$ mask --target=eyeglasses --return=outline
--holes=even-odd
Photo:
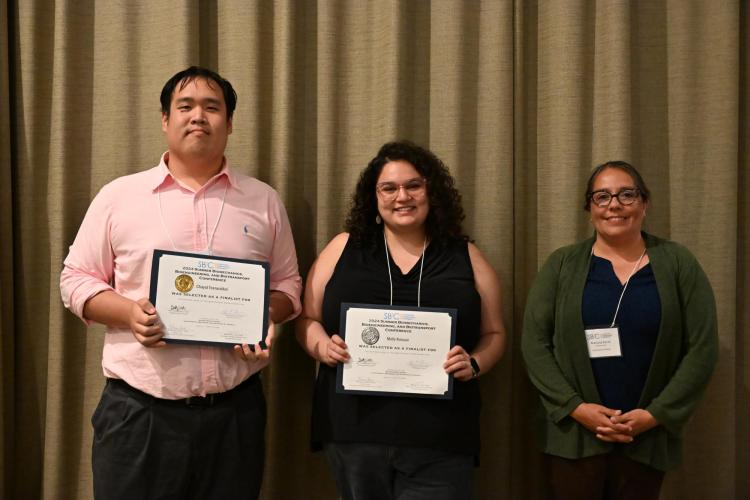
[[[390,182],[384,182],[376,185],[376,191],[384,200],[389,201],[396,199],[402,187],[410,197],[419,197],[425,195],[427,181],[423,178],[415,178],[401,184]]]
[[[597,206],[601,208],[608,207],[613,198],[617,198],[620,204],[626,206],[633,204],[640,197],[640,190],[637,188],[627,188],[615,193],[611,193],[605,190],[595,191],[589,195],[589,199]]]

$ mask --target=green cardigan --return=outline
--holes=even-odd
[[[709,380],[717,359],[718,345],[715,301],[709,281],[694,256],[684,246],[643,233],[661,302],[661,322],[652,362],[638,407],[649,411],[660,425],[636,437],[631,444],[621,445],[623,453],[635,460],[663,471],[676,467],[681,459],[681,430],[695,408]],[[616,445],[602,441],[568,415],[582,402],[601,404],[587,349],[582,318],[582,297],[588,274],[594,237],[583,242],[558,249],[549,257],[536,278],[529,295],[524,316],[522,350],[531,381],[539,391],[545,414],[539,430],[543,452],[571,459],[587,457],[612,451]]]

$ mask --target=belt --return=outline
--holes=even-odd
[[[255,382],[259,382],[259,377],[257,373],[251,376],[240,384],[229,390],[224,392],[208,394],[205,396],[194,396],[178,399],[166,399],[153,396],[133,387],[122,379],[108,378],[106,383],[124,390],[139,397],[141,399],[147,399],[159,404],[175,406],[200,407],[210,407],[228,399],[241,389],[249,386]]]

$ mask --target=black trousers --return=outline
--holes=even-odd
[[[545,459],[549,474],[551,499],[560,500],[586,499],[591,500],[658,500],[664,473],[647,465],[636,462],[616,452],[579,459],[568,459],[545,454]]]
[[[440,450],[361,443],[333,443],[325,443],[324,450],[336,481],[341,500],[468,500],[472,498],[472,486],[474,470],[474,456]]]
[[[119,380],[109,379],[92,419],[94,434],[92,460],[95,498],[100,500],[121,499],[257,499],[262,481],[266,414],[266,405],[259,376],[255,375],[234,389],[211,401],[203,401],[198,405],[188,405],[184,400],[174,401],[155,398],[133,388]]]

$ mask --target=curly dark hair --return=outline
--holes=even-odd
[[[461,197],[455,186],[454,180],[445,164],[432,152],[409,141],[398,141],[384,144],[361,174],[352,197],[350,210],[345,223],[345,230],[350,233],[352,241],[362,246],[370,245],[382,232],[381,226],[376,223],[377,210],[376,183],[384,166],[391,161],[401,160],[410,163],[427,180],[427,193],[429,200],[429,210],[425,223],[426,234],[431,241],[441,245],[457,241],[469,241],[469,237],[464,233],[461,224],[465,216],[461,202]]]

